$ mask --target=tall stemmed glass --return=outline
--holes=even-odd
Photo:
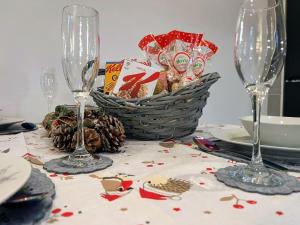
[[[51,161],[46,164],[45,168],[49,170],[55,170],[55,172],[63,172],[74,173],[89,172],[104,168],[112,164],[112,160],[106,157],[98,157],[90,155],[85,147],[84,140],[84,131],[83,126],[85,103],[93,86],[96,77],[98,73],[99,63],[99,49],[100,45],[99,32],[99,13],[94,9],[86,6],[76,5],[65,6],[63,10],[62,27],[62,42],[63,52],[62,61],[63,69],[66,81],[73,94],[78,107],[77,145],[75,150],[69,157]]]
[[[253,148],[252,159],[248,166],[227,167],[229,176],[236,181],[243,183],[268,187],[271,187],[283,185],[284,179],[277,173],[264,167],[261,154],[260,139],[260,122],[261,106],[265,97],[277,76],[282,69],[284,63],[286,51],[286,39],[285,26],[282,6],[274,0],[246,0],[240,10],[235,39],[234,58],[236,69],[243,84],[250,96],[252,101],[253,123]]]
[[[46,98],[48,109],[48,113],[52,111],[51,110],[53,102],[54,96],[55,98],[57,84],[56,82],[55,69],[51,67],[45,67],[42,69],[42,73],[40,79],[40,85],[45,98]]]

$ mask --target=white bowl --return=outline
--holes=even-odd
[[[296,147],[296,148],[300,147],[300,118],[289,117],[267,116],[261,116],[261,140],[262,144],[275,146],[288,147]],[[244,127],[252,138],[253,136],[253,120],[252,116],[241,117],[240,119]]]

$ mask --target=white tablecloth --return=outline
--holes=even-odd
[[[300,193],[296,193],[286,196],[267,196],[250,193],[228,187],[216,180],[214,173],[217,169],[235,164],[235,162],[203,153],[195,149],[190,138],[182,142],[178,140],[173,148],[161,147],[157,141],[127,141],[124,147],[125,153],[115,154],[105,154],[114,160],[113,166],[101,171],[89,174],[75,175],[47,173],[56,186],[56,196],[50,217],[42,224],[103,225],[209,225],[295,225],[300,224],[299,210],[300,206]],[[43,161],[65,155],[52,147],[52,143],[43,129],[28,133],[24,133],[26,144],[25,149],[12,148],[9,154],[21,155],[26,151]],[[175,188],[183,181],[189,181],[192,186],[180,195],[169,191],[164,191],[154,188],[153,185],[166,182],[169,178],[176,179],[180,182],[171,187]],[[1,136],[2,149],[10,140],[3,141],[5,136]],[[116,183],[120,185],[118,190],[112,191]],[[102,183],[104,177],[107,186],[105,191]],[[148,185],[148,181],[152,181],[152,187]],[[23,136],[19,134],[18,139],[22,139]],[[43,167],[34,165],[36,167],[41,168]]]

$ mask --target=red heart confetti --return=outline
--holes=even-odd
[[[238,204],[234,204],[233,207],[237,209],[243,209],[245,207],[242,205]]]
[[[278,216],[282,216],[284,213],[281,211],[276,211],[276,213]]]
[[[52,214],[56,214],[62,211],[61,210],[60,208],[57,208],[51,211]]]
[[[246,202],[249,204],[257,204],[257,201],[253,200],[247,200]]]
[[[181,209],[177,207],[174,207],[173,210],[177,212],[182,210]]]
[[[64,217],[69,217],[73,215],[73,212],[65,212],[60,215]]]
[[[59,176],[55,173],[49,175],[50,177],[54,177]]]
[[[185,145],[191,147],[192,145],[192,143],[182,143]]]

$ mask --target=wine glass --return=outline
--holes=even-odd
[[[42,72],[40,79],[40,85],[45,98],[46,98],[48,110],[48,112],[51,112],[53,101],[53,100],[55,96],[57,86],[55,72],[55,68],[51,67],[43,67]]]
[[[112,160],[103,156],[93,156],[86,150],[84,142],[84,130],[83,125],[85,104],[93,85],[99,69],[99,49],[100,45],[99,32],[99,15],[98,11],[90,7],[79,5],[72,5],[64,7],[63,11],[62,20],[62,45],[63,49],[62,64],[65,78],[69,87],[73,94],[75,101],[78,106],[78,115],[77,142],[75,150],[72,154],[64,158],[52,160],[46,163],[44,167],[49,171],[64,173],[65,172],[76,174],[77,173],[86,173],[105,168],[112,164]]]
[[[246,0],[240,9],[235,38],[234,59],[237,72],[244,86],[251,98],[253,117],[253,149],[251,162],[246,166],[227,167],[223,169],[232,180],[248,185],[264,187],[276,187],[284,185],[285,179],[278,173],[264,167],[261,154],[260,137],[260,122],[261,106],[266,95],[283,67],[286,53],[286,33],[282,5],[274,0]]]

